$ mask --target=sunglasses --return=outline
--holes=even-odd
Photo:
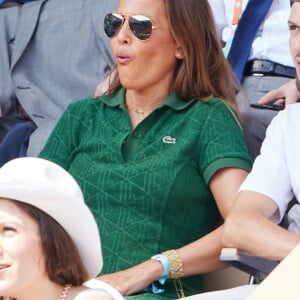
[[[141,15],[135,15],[127,16],[116,13],[110,13],[105,16],[104,21],[104,30],[107,36],[111,38],[119,31],[128,18],[129,27],[131,31],[139,40],[146,41],[151,37],[153,30],[159,28],[153,26],[152,20],[148,17]]]

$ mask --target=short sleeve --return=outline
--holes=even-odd
[[[268,128],[266,133],[266,137],[261,148],[261,152],[254,162],[252,170],[240,188],[240,191],[247,190],[260,193],[272,199],[278,205],[280,216],[279,218],[277,213],[272,219],[275,222],[279,222],[283,216],[289,202],[292,199],[293,195],[289,173],[286,157],[286,131],[285,124],[289,124],[286,121],[287,116],[286,112],[282,111],[276,116],[274,118]]]
[[[205,120],[199,138],[199,167],[207,184],[215,172],[223,168],[230,167],[240,168],[250,172],[251,166],[251,161],[246,146],[241,127],[233,111],[223,102],[217,99],[214,99],[208,108]]]

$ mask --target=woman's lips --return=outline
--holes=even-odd
[[[5,264],[0,264],[0,270],[2,270],[7,268],[11,265]]]
[[[122,53],[120,53],[116,55],[116,59],[118,64],[124,64],[128,63],[131,59],[129,55]]]

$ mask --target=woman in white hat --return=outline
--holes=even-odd
[[[87,280],[96,276],[102,270],[102,260],[101,245],[97,225],[91,212],[85,204],[80,188],[71,175],[58,165],[44,159],[27,157],[13,160],[5,164],[0,170],[0,296],[25,300],[100,299],[123,299],[116,290],[104,283],[97,281],[97,286],[91,289],[84,284]]]

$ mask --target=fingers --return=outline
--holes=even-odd
[[[258,102],[260,104],[264,104],[273,103],[275,101],[280,101],[280,103],[281,103],[285,101],[284,91],[282,91],[282,88],[278,88],[278,89],[273,90],[264,95]]]
[[[273,103],[278,104],[285,104],[286,99],[284,98],[280,98],[282,99],[278,99]]]
[[[97,277],[97,279],[98,279],[105,282],[113,287],[120,292],[123,296],[127,296],[141,291],[149,284],[143,280],[143,276],[136,274],[132,274],[130,270],[126,270],[128,271],[122,271]]]
[[[127,295],[127,287],[123,284],[127,281],[125,280],[124,280],[119,276],[117,274],[113,273],[114,274],[104,275],[96,278],[110,285],[120,292],[123,296]]]
[[[288,82],[277,89],[271,91],[264,95],[258,102],[259,104],[278,103],[290,104],[298,101],[300,97],[300,94],[297,88],[295,79],[293,79]]]

